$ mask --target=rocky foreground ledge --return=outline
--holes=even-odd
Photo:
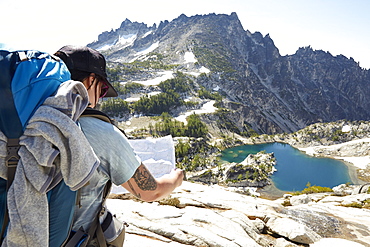
[[[359,204],[370,200],[370,194],[365,193],[350,195],[346,195],[346,188],[338,189],[333,193],[307,194],[296,196],[286,195],[282,198],[273,201],[244,195],[230,191],[226,188],[218,186],[208,186],[184,181],[183,185],[174,191],[169,198],[158,202],[146,203],[131,199],[124,195],[110,196],[118,199],[107,199],[108,208],[120,219],[128,223],[125,246],[134,247],[177,247],[184,246],[215,247],[265,247],[269,246],[280,247],[308,246],[313,247],[353,247],[370,246],[370,210],[363,208],[345,207],[341,205]],[[350,188],[355,191],[359,188]]]

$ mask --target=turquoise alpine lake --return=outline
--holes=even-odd
[[[308,183],[319,186],[332,188],[332,187],[349,182],[350,184],[352,182],[349,175],[348,168],[342,161],[328,158],[321,158],[309,156],[288,144],[278,143],[265,143],[267,144],[244,145],[227,149],[222,152],[221,161],[241,163],[249,154],[255,154],[261,151],[266,151],[268,154],[273,152],[277,162],[275,166],[276,170],[271,178],[276,188],[283,191],[300,191],[304,189]]]

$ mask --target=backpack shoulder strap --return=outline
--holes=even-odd
[[[90,236],[90,240],[94,239],[95,236],[97,241],[100,247],[104,247],[107,246],[103,232],[103,230],[99,220],[99,217],[103,214],[104,214],[105,209],[103,206],[110,192],[112,185],[111,179],[110,181],[109,179],[104,188],[102,201],[101,206],[101,208],[95,217],[92,223],[88,232],[88,236]],[[115,124],[113,119],[112,119],[106,114],[98,110],[89,107],[82,113],[81,117],[94,117],[106,122],[110,123],[115,126],[119,129]],[[123,130],[119,130],[126,135]]]
[[[93,117],[98,118],[104,121],[109,123],[114,124],[114,120],[112,119],[106,114],[105,113],[95,109],[88,107],[88,109],[87,107],[83,113],[82,113],[81,117]]]

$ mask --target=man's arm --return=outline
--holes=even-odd
[[[165,175],[159,178],[154,178],[150,172],[145,165],[141,164],[137,169],[132,177],[126,182],[122,186],[135,196],[144,201],[153,201],[161,199],[167,196],[177,187],[181,185],[184,175],[182,169],[175,169],[171,171],[171,173]]]

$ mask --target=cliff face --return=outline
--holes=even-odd
[[[259,133],[269,133],[292,132],[301,129],[310,124],[318,122],[330,122],[342,119],[353,120],[368,120],[370,116],[370,96],[369,92],[370,72],[361,68],[353,59],[342,56],[333,56],[329,53],[319,50],[314,50],[310,47],[300,48],[295,54],[287,56],[281,56],[270,35],[263,36],[258,32],[252,33],[244,29],[235,13],[229,15],[198,15],[190,17],[183,15],[171,21],[163,21],[157,26],[149,27],[142,23],[132,22],[126,19],[118,29],[102,33],[96,42],[89,44],[90,47],[101,50],[110,62],[127,63],[135,61],[144,61],[155,58],[166,64],[177,65],[177,70],[188,72],[201,72],[207,69],[208,73],[198,73],[194,81],[199,86],[203,86],[209,90],[216,90],[224,96],[223,106],[232,110],[235,114],[231,116],[236,125],[240,128],[247,124]],[[192,60],[187,59],[189,54],[193,56]]]

